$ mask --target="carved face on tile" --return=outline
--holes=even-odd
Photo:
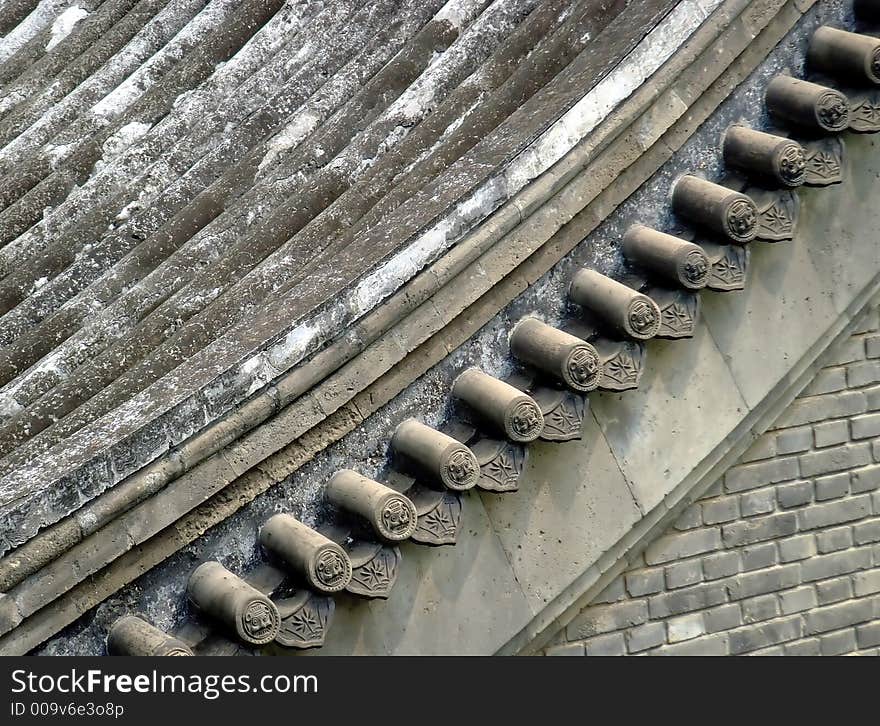
[[[848,102],[845,97],[841,94],[835,91],[828,91],[819,98],[816,109],[817,115],[820,122],[826,129],[834,131],[844,130],[848,122],[849,112]]]
[[[241,617],[242,628],[245,633],[256,642],[262,642],[272,637],[274,631],[277,627],[277,615],[268,604],[260,600],[254,600],[247,605]]]
[[[345,557],[335,549],[327,548],[320,553],[315,564],[315,577],[318,583],[329,589],[341,589],[350,577],[350,565]]]
[[[188,657],[194,655],[187,650],[183,648],[177,647],[173,647],[165,651],[164,655],[168,657],[181,657],[185,656]]]
[[[592,348],[587,346],[578,346],[571,354],[566,363],[566,378],[568,383],[577,389],[585,391],[595,388],[598,382],[600,363],[598,356]]]
[[[464,448],[460,448],[453,451],[446,461],[444,467],[444,480],[454,488],[471,488],[476,482],[479,471],[478,464],[470,451]]]
[[[517,439],[522,440],[532,440],[538,436],[543,426],[543,417],[537,404],[530,400],[523,400],[516,404],[509,416],[509,428]]]
[[[787,183],[796,185],[803,182],[806,170],[806,157],[803,148],[798,144],[793,143],[785,146],[780,154],[778,163],[779,173],[783,180]]]
[[[633,332],[640,335],[651,336],[655,335],[659,326],[659,320],[655,307],[647,300],[638,297],[630,306],[628,313],[628,322]]]
[[[381,512],[381,528],[384,535],[392,539],[405,538],[410,535],[415,523],[416,515],[414,507],[410,501],[401,496],[395,496],[386,500]]]
[[[753,234],[757,221],[757,212],[755,206],[750,200],[742,199],[737,199],[730,206],[727,212],[726,219],[726,224],[728,232],[733,239],[747,239]]]
[[[710,265],[707,257],[703,252],[696,250],[691,250],[684,258],[681,264],[681,275],[686,282],[694,286],[702,286],[707,282],[710,272]]]

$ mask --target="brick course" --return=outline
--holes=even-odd
[[[826,355],[824,367],[771,429],[759,437],[743,456],[706,495],[682,512],[672,527],[647,547],[640,565],[618,577],[594,603],[582,610],[547,650],[546,654],[757,655],[880,655],[880,411],[880,317],[873,309],[854,335]]]

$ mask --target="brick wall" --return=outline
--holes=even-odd
[[[549,655],[693,654],[880,654],[880,341],[878,309],[869,312],[855,333],[826,356],[825,366],[781,418],[702,499],[687,509],[675,525],[647,548],[633,568],[614,581],[596,601],[581,612],[545,651]]]

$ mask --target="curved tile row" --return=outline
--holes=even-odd
[[[298,362],[284,356],[311,356],[328,341],[318,335],[276,359],[266,352],[304,316],[318,317],[330,301],[434,224],[454,217],[462,204],[506,170],[678,4],[672,0],[602,3],[592,0],[391,0],[337,3],[266,0],[112,0],[86,14],[56,46],[32,56],[21,47],[0,68],[0,175],[0,494],[22,523],[22,535],[0,545],[6,551],[42,527],[71,514],[71,506],[43,513],[41,491],[80,486],[91,466],[103,466],[110,485],[126,477],[127,442],[136,437],[145,450],[138,465],[164,454],[194,432],[171,424],[165,441],[151,436],[186,395],[198,427],[215,421],[246,398],[257,373],[237,390],[239,361],[257,360],[260,376],[275,362],[285,371]],[[590,49],[607,38],[614,51],[606,57]],[[471,208],[480,221],[487,212],[476,202]]]
[[[191,576],[188,587],[189,599],[206,618],[201,633],[214,627],[254,647],[273,641],[299,648],[320,646],[329,624],[333,593],[343,590],[366,597],[388,597],[401,557],[398,544],[407,540],[429,545],[454,545],[462,504],[460,493],[476,487],[489,492],[514,492],[532,441],[568,441],[579,437],[590,390],[636,388],[648,339],[691,337],[697,322],[700,290],[730,291],[744,287],[749,244],[756,240],[773,243],[794,238],[800,199],[793,190],[803,184],[821,186],[840,182],[845,161],[840,131],[877,132],[880,126],[868,127],[852,106],[879,96],[880,64],[880,39],[824,27],[814,33],[808,55],[811,70],[845,85],[846,93],[821,84],[778,75],[767,87],[765,100],[772,117],[783,123],[792,136],[735,126],[726,131],[721,148],[729,176],[720,184],[688,174],[676,181],[670,197],[674,212],[691,226],[692,241],[635,223],[621,240],[631,274],[619,281],[585,268],[573,276],[568,292],[575,314],[561,330],[532,317],[520,320],[510,333],[510,351],[522,369],[505,382],[474,368],[463,371],[451,386],[458,416],[440,431],[411,418],[400,423],[393,436],[387,485],[348,470],[338,471],[327,484],[324,497],[338,510],[337,521],[314,530],[286,513],[275,515],[261,528],[260,541],[271,562],[247,582],[214,561],[201,564]],[[132,615],[117,620],[108,637],[108,651],[122,654],[191,654],[194,643],[164,633]],[[298,609],[292,609],[284,584],[288,577],[298,584]],[[880,7],[877,3],[859,3],[863,12]],[[308,619],[321,625],[308,630],[302,623]],[[323,607],[323,618],[307,615]],[[296,621],[300,636],[290,637]]]

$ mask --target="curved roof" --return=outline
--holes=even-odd
[[[247,397],[313,355],[558,160],[641,79],[583,99],[675,5],[678,15],[629,74],[649,74],[702,21],[711,3],[502,0],[297,2],[276,0],[114,0],[18,2],[6,2],[0,44],[0,433],[0,511],[16,525],[0,541],[5,552],[242,404]]]

